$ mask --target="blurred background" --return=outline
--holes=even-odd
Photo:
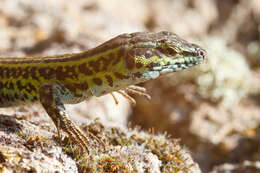
[[[260,50],[260,0],[133,0],[129,1],[115,0],[75,0],[71,1],[61,0],[46,0],[42,1],[28,0],[0,0],[0,56],[49,55],[77,52],[91,48],[119,34],[140,31],[160,31],[164,30],[173,32],[185,39],[200,45],[208,52],[207,59],[202,65],[148,82],[140,85],[147,88],[152,98],[149,102],[141,97],[135,97],[137,104],[134,108],[122,96],[118,96],[120,102],[117,106],[110,95],[92,99],[77,105],[67,105],[69,111],[73,114],[84,116],[92,120],[99,118],[103,122],[115,123],[126,126],[131,122],[131,127],[140,126],[142,130],[154,129],[155,133],[163,133],[167,131],[172,137],[181,139],[181,144],[191,152],[193,158],[199,165],[203,172],[220,171],[230,169],[237,169],[242,172],[250,170],[254,172],[260,172]]]

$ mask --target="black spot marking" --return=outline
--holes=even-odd
[[[126,54],[125,49],[126,48],[120,48],[118,51],[118,57],[122,57],[125,56],[125,52]]]
[[[110,53],[108,56],[109,59],[108,59],[111,63],[115,57],[114,53]]]
[[[77,87],[76,89],[75,84],[70,84],[72,83],[69,84],[65,84],[65,88],[61,90],[65,91],[67,88],[71,93],[76,94],[76,91]]]
[[[99,78],[93,78],[93,82],[97,85],[102,85],[103,81]]]
[[[152,70],[153,67],[157,67],[161,65],[160,64],[159,62],[153,62],[151,63],[146,66],[146,67]]]
[[[30,68],[28,67],[24,68],[26,69],[21,69],[22,71],[22,76],[24,79],[28,79],[30,75],[31,71],[30,73]]]
[[[0,90],[4,89],[4,85],[0,80]]]
[[[136,65],[137,68],[142,68],[143,66],[144,65],[140,62],[137,62]]]
[[[19,91],[21,91],[25,88],[24,87],[19,79],[16,83],[16,85]]]
[[[116,59],[114,60],[112,64],[115,65],[120,62],[120,59],[125,56],[126,52],[125,48],[120,48],[118,51]]]
[[[110,60],[103,57],[100,57],[99,61],[102,62],[103,62],[103,66],[101,70],[104,71],[106,71],[110,61],[108,61]]]
[[[86,63],[82,63],[84,64],[79,65],[79,72],[84,74],[87,75],[92,75],[93,74],[93,70],[92,72],[87,66]]]
[[[56,69],[56,78],[59,80],[64,81],[66,78],[65,72],[63,71],[63,67],[62,66],[58,66]]]
[[[134,68],[135,64],[134,58],[129,54],[126,56],[126,65],[127,69],[129,69],[130,70]]]
[[[107,80],[110,87],[113,87],[113,78],[111,76],[107,75],[105,75],[106,80]]]
[[[115,77],[119,79],[128,79],[129,77],[129,76],[122,74],[118,72],[114,72]]]
[[[19,97],[18,93],[15,93],[14,96],[18,101],[20,97]]]
[[[12,82],[8,82],[7,81],[8,85],[7,89],[12,90],[14,89],[14,86]]]
[[[35,86],[30,83],[27,83],[26,85],[26,89],[25,89],[28,93],[32,93],[32,91],[36,91],[36,90]]]
[[[76,66],[74,65],[72,66],[65,66],[66,72],[66,76],[69,78],[77,79],[78,77],[77,73],[76,72]]]
[[[89,87],[87,82],[82,82],[84,83],[79,83],[75,84],[75,87],[80,90],[82,91],[86,91]]]
[[[142,77],[142,73],[141,72],[137,72],[133,74],[135,78],[141,78]]]
[[[99,61],[90,61],[89,63],[89,67],[92,67],[93,68],[95,72],[99,72],[100,66],[101,65]]]
[[[37,71],[37,67],[33,66],[35,67],[31,67],[30,72],[30,76],[33,78],[31,79],[38,80],[38,78],[36,72]]]
[[[4,68],[2,67],[0,67],[0,77],[3,78],[4,78]]]
[[[37,96],[33,96],[32,101],[37,101],[38,99],[38,97]]]
[[[55,70],[53,68],[49,67],[41,67],[39,70],[40,75],[44,77],[46,79],[51,79],[55,77],[56,77],[55,74]]]

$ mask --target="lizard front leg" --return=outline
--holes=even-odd
[[[54,83],[48,83],[50,84],[45,84],[40,87],[39,91],[40,101],[44,108],[55,124],[58,131],[61,129],[68,133],[69,137],[75,142],[80,145],[83,149],[86,149],[88,153],[89,152],[87,144],[88,144],[88,140],[87,138],[76,124],[75,124],[70,120],[66,111],[63,103],[62,102],[62,98],[64,98],[68,99],[74,95],[67,89],[58,84]]]

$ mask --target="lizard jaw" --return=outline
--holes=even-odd
[[[154,72],[155,71],[159,71],[161,75],[162,74],[168,73],[173,72],[174,72],[189,68],[190,67],[194,66],[198,64],[200,64],[204,61],[203,60],[202,58],[198,59],[196,61],[187,63],[188,62],[182,63],[176,63],[163,66],[157,67],[153,67]]]
[[[186,69],[190,67],[194,66],[198,64],[200,64],[204,61],[206,54],[206,52],[202,49],[198,49],[196,55],[198,56],[190,57],[186,57],[170,58],[165,65],[159,64],[160,63],[156,63],[152,65],[150,65],[150,67],[151,71],[155,71],[159,72],[160,75],[181,70]]]

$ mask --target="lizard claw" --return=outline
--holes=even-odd
[[[134,98],[128,95],[131,94],[140,96],[144,96],[146,99],[150,100],[151,98],[151,96],[149,95],[144,87],[141,87],[136,85],[132,85],[125,88],[126,89],[115,91],[117,92],[127,99],[128,99],[130,103],[134,106],[136,105],[136,102]],[[110,93],[114,99],[115,103],[118,104],[119,102],[116,97],[113,93]]]

